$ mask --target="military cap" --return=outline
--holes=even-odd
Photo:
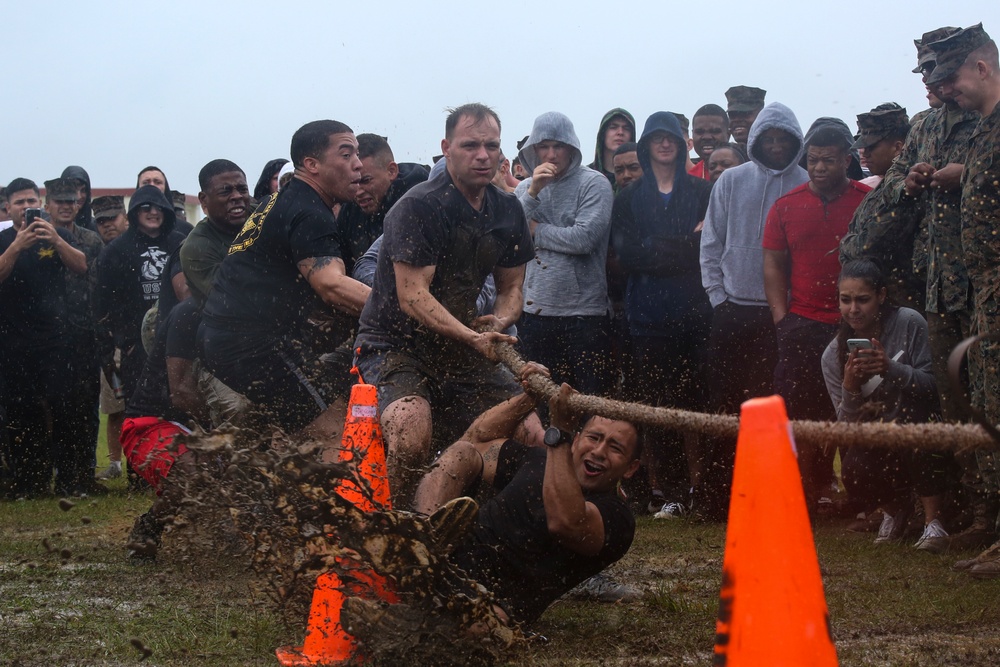
[[[909,128],[909,121],[906,109],[895,103],[884,103],[866,113],[859,114],[857,118],[859,134],[851,149],[869,148],[887,137],[907,133]]]
[[[70,178],[59,178],[50,180],[44,182],[46,193],[46,198],[51,201],[77,201],[79,190],[84,184],[81,180]]]
[[[744,113],[758,111],[764,107],[766,91],[760,88],[744,86],[733,86],[726,91],[725,95],[727,99],[729,113],[736,112],[742,112]]]
[[[98,221],[109,218],[115,218],[120,214],[125,213],[124,197],[120,195],[108,195],[94,198],[92,202],[92,209],[94,218]]]
[[[935,84],[943,81],[955,73],[962,65],[973,51],[989,43],[991,39],[980,23],[970,27],[960,30],[945,38],[930,44],[936,64],[933,70],[926,79],[926,84]]]
[[[684,132],[689,132],[690,126],[690,122],[688,118],[683,114],[675,112],[670,112],[675,116]]]
[[[933,43],[944,39],[952,35],[961,30],[960,28],[948,26],[943,27],[924,33],[920,39],[914,40],[914,43],[917,49],[918,65],[911,71],[914,73],[921,73],[926,65],[935,61],[935,56],[930,46]]]

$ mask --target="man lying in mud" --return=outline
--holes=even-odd
[[[633,516],[616,492],[620,480],[631,477],[639,466],[642,440],[635,424],[573,413],[568,402],[574,391],[565,383],[549,403],[551,424],[545,435],[545,447],[530,447],[510,439],[516,428],[537,403],[527,392],[495,406],[476,419],[462,438],[445,451],[422,480],[417,491],[414,510],[430,515],[454,498],[476,494],[491,497],[482,506],[471,532],[455,547],[450,559],[492,592],[507,622],[532,624],[550,604],[578,584],[622,558],[632,544],[635,526]],[[521,376],[523,385],[532,373],[549,374],[546,368],[529,362]]]

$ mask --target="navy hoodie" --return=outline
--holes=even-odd
[[[625,311],[632,335],[655,335],[684,319],[706,317],[711,311],[701,283],[699,259],[700,231],[695,231],[706,215],[711,188],[709,182],[690,175],[685,171],[686,153],[678,150],[672,191],[667,197],[660,193],[651,164],[649,146],[651,134],[658,131],[666,132],[684,144],[683,134],[675,116],[668,112],[656,112],[647,120],[638,144],[637,156],[643,168],[643,177],[622,190],[615,199],[612,216],[612,243],[627,277]]]

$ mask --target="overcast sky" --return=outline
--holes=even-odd
[[[855,115],[888,100],[901,103],[911,115],[927,106],[915,67],[914,37],[943,25],[967,26],[982,21],[987,31],[1000,38],[1000,2],[853,1],[829,2],[574,2],[386,2],[173,0],[169,3],[39,1],[24,3],[3,0],[3,103],[0,184],[22,175],[40,183],[76,163],[89,171],[94,187],[132,187],[139,169],[152,163],[164,169],[173,188],[197,194],[197,172],[207,161],[224,156],[243,167],[252,187],[267,159],[287,156],[291,134],[303,123],[324,117],[344,121],[356,131],[387,135],[398,161],[428,162],[440,149],[446,107],[477,100],[497,109],[503,125],[503,147],[510,156],[537,114],[556,109],[573,119],[586,158],[592,155],[600,116],[619,105],[634,113],[640,128],[647,115],[663,109],[690,115],[705,102],[725,105],[724,91],[733,84],[766,88],[768,102],[780,101],[793,109],[804,129],[819,115],[842,117],[855,130]]]

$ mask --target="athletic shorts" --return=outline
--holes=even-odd
[[[480,363],[477,359],[472,368],[443,372],[415,356],[396,349],[366,344],[359,348],[356,365],[364,381],[377,387],[379,408],[383,410],[397,400],[410,396],[420,396],[431,404],[435,436],[446,443],[458,438],[477,417],[488,409],[522,392],[521,386],[507,369],[483,358]]]
[[[124,419],[121,437],[121,445],[131,467],[152,486],[158,495],[162,492],[162,484],[177,458],[188,450],[183,444],[177,443],[175,452],[172,443],[177,435],[191,433],[187,428],[173,422],[167,422],[155,417],[137,417]]]

